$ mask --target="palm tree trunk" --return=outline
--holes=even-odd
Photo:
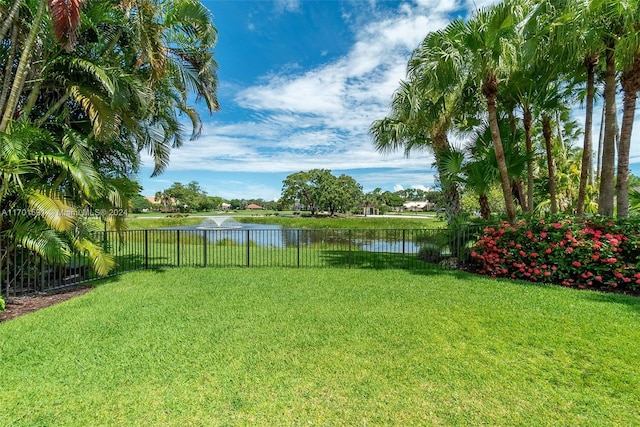
[[[580,182],[576,210],[577,217],[580,218],[584,215],[584,208],[586,196],[586,189],[592,166],[592,132],[593,110],[595,87],[595,67],[598,61],[597,57],[593,58],[585,59],[585,65],[587,69],[587,85],[586,108],[583,149],[581,168]]]
[[[597,158],[597,162],[595,176],[595,182],[599,182],[601,173],[602,163],[602,150],[604,143],[604,128],[605,118],[606,104],[606,100],[604,100],[601,116],[601,120],[599,132],[599,136]]]
[[[527,164],[527,213],[533,213],[533,207],[534,203],[533,199],[534,187],[533,164],[533,151],[531,134],[532,122],[532,114],[529,108],[526,108],[523,115],[523,123],[525,131],[525,144],[528,157]]]
[[[612,216],[614,208],[614,182],[615,178],[614,173],[616,136],[616,125],[615,121],[616,113],[616,105],[615,98],[616,92],[615,45],[615,41],[609,41],[606,53],[606,68],[604,94],[605,100],[605,122],[604,139],[602,159],[602,167],[600,179],[599,204],[598,213],[604,216]]]
[[[23,0],[15,0],[7,16],[3,18],[4,20],[2,26],[0,29],[0,40],[3,40],[12,24],[14,20],[18,15],[20,5],[22,4]]]
[[[527,197],[527,196],[524,189],[524,183],[522,179],[523,178],[518,178],[516,182],[518,195],[518,199],[521,205],[523,212],[528,212]]]
[[[453,219],[461,214],[461,204],[459,191],[456,182],[449,182],[443,189],[443,197],[447,222],[451,222]]]
[[[447,179],[441,179],[441,183],[443,188],[443,198],[445,206],[445,211],[448,222],[462,213],[461,201],[458,187],[456,183]],[[446,132],[442,129],[440,129],[431,136],[433,143],[433,149],[436,160],[436,165],[439,165],[438,159],[442,158],[442,156],[450,151],[451,147]],[[441,178],[444,176],[443,171],[437,170]]]
[[[489,220],[491,215],[491,211],[487,195],[485,194],[481,194],[478,199],[480,207],[480,211],[482,219],[487,220]]]
[[[24,45],[20,61],[18,65],[10,94],[6,105],[4,109],[2,119],[0,123],[0,132],[5,132],[10,121],[13,118],[26,77],[29,71],[28,66],[34,45],[39,31],[45,8],[47,2],[41,1],[31,24],[30,32]]]
[[[496,97],[498,85],[496,76],[487,76],[484,80],[482,89],[487,101],[487,105],[489,116],[489,123],[496,156],[497,166],[500,173],[500,177],[503,194],[505,202],[506,211],[509,223],[515,224],[516,215],[515,208],[511,191],[511,185],[506,164],[504,149],[502,144],[499,127],[498,120],[496,102]]]
[[[4,107],[9,91],[11,84],[11,78],[13,74],[13,59],[15,56],[17,47],[18,31],[18,27],[14,26],[12,30],[11,41],[11,48],[9,53],[8,58],[5,62],[5,66],[3,82],[2,90],[0,93],[0,111],[4,111]]]
[[[553,160],[551,138],[552,138],[551,119],[547,114],[543,114],[542,120],[543,130],[543,135],[545,143],[545,149],[546,153],[549,184],[550,205],[551,213],[553,214],[557,213],[556,183],[555,182],[555,169]]]
[[[640,88],[640,55],[636,55],[633,67],[622,75],[622,89],[624,93],[623,104],[623,113],[619,145],[617,179],[616,187],[617,201],[617,218],[625,218],[629,216],[629,159],[631,139],[636,105],[637,93]]]

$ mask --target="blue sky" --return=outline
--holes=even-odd
[[[210,116],[203,111],[204,129],[200,138],[172,151],[170,166],[159,176],[151,179],[151,161],[143,156],[144,165],[138,176],[145,195],[152,195],[176,182],[198,181],[206,193],[230,199],[237,198],[279,199],[284,178],[291,173],[316,168],[330,169],[335,175],[344,173],[353,177],[369,192],[377,187],[392,191],[403,188],[424,188],[434,186],[433,158],[429,153],[413,153],[408,159],[401,154],[381,155],[374,150],[368,130],[373,120],[384,117],[388,112],[392,94],[405,74],[407,60],[411,52],[429,32],[445,26],[452,18],[468,16],[469,11],[493,2],[489,0],[419,0],[413,1],[339,0],[203,0],[203,4],[211,10],[219,35],[216,56],[219,66],[219,97],[221,111]]]

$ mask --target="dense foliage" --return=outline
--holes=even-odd
[[[575,222],[570,219],[520,221],[514,225],[506,223],[485,228],[471,255],[472,262],[481,274],[540,282],[561,284],[570,287],[598,289],[610,289],[614,288],[634,291],[640,288],[640,219],[616,220],[593,218],[580,222]]]
[[[351,177],[342,173],[338,178],[332,174],[330,170],[324,169],[313,169],[290,174],[283,182],[281,204],[286,204],[310,211],[314,214],[319,211],[327,210],[330,215],[334,215],[336,212],[347,213],[361,202],[363,198],[362,186]]]
[[[562,212],[580,217],[594,211],[603,216],[627,217],[629,213],[629,153],[638,92],[640,88],[640,2],[615,0],[557,1],[504,0],[478,10],[468,17],[459,17],[443,28],[429,33],[414,51],[407,65],[407,75],[394,94],[389,115],[373,122],[370,129],[376,149],[380,152],[430,150],[434,156],[449,220],[461,213],[459,189],[463,187],[475,193],[481,213],[487,219],[490,215],[487,193],[495,187],[502,189],[503,209],[512,225],[519,212],[533,214],[537,211]],[[597,151],[592,140],[596,93],[602,93],[602,126]],[[578,127],[569,113],[578,106],[585,106],[583,126]],[[465,151],[459,151],[448,140],[453,135],[466,144]],[[616,107],[616,93],[621,93],[622,107]],[[594,151],[598,153],[597,168],[593,165]],[[616,110],[622,110],[622,119],[618,121]]]
[[[193,95],[203,99],[211,112],[218,110],[216,67],[212,52],[218,36],[210,13],[198,0],[144,0],[140,1],[94,0],[44,1],[0,0],[0,76],[0,172],[0,238],[29,249],[54,262],[66,263],[72,252],[88,252],[96,272],[106,273],[114,262],[92,238],[92,223],[87,217],[99,217],[109,228],[122,229],[130,198],[141,190],[131,178],[138,168],[140,151],[149,151],[155,162],[154,174],[160,173],[168,163],[170,150],[182,144],[186,131],[181,115],[189,119],[192,138],[199,135],[202,123],[199,114],[188,102]]]

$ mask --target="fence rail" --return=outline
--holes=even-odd
[[[469,244],[476,230],[465,226],[453,232],[446,229],[245,229],[241,228],[209,229],[175,229],[133,230],[122,233],[107,231],[98,233],[96,239],[116,259],[116,267],[110,272],[110,276],[138,270],[187,266],[198,267],[319,267],[424,269],[439,266],[445,268],[452,263],[466,262]],[[74,254],[69,262],[63,265],[56,265],[48,262],[22,247],[0,240],[0,295],[10,296],[54,290],[101,278],[91,271],[89,258],[83,254]]]

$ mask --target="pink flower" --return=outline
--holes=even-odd
[[[582,264],[578,261],[573,261],[572,264],[574,267],[580,267],[581,265]]]

